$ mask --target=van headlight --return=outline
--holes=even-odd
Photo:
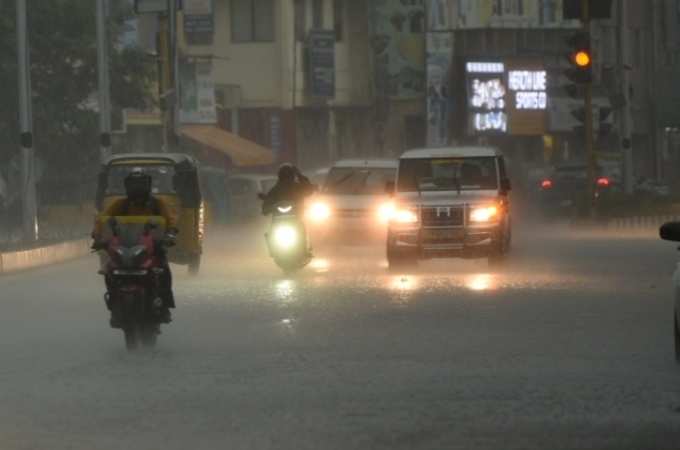
[[[391,219],[393,223],[402,224],[414,224],[418,222],[418,215],[416,211],[409,209],[396,209],[393,214]]]
[[[325,202],[317,201],[312,203],[307,212],[307,217],[314,222],[319,223],[324,222],[329,219],[331,214],[330,207]]]
[[[391,220],[395,213],[395,206],[393,202],[385,202],[378,207],[377,216],[380,223],[386,224]]]
[[[491,222],[497,220],[499,214],[499,210],[497,206],[491,206],[475,207],[471,210],[470,215],[470,221],[474,223],[486,223]]]
[[[274,228],[273,233],[273,238],[274,244],[278,247],[283,250],[288,250],[294,247],[298,242],[298,231],[296,227],[289,225],[279,225]]]

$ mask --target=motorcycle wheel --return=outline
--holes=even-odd
[[[137,331],[135,327],[128,327],[130,326],[124,328],[124,334],[126,347],[128,351],[132,351],[136,350],[138,346]]]

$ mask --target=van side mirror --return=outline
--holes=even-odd
[[[509,179],[507,178],[503,178],[501,181],[501,190],[506,193],[510,192],[512,189],[511,183]]]
[[[661,226],[659,234],[660,234],[661,239],[676,242],[680,242],[680,222],[668,222]]]
[[[394,195],[395,187],[396,186],[394,181],[389,181],[385,183],[385,193],[390,196]]]

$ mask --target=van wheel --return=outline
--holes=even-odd
[[[200,256],[195,256],[190,262],[188,266],[188,271],[189,275],[195,276],[199,274],[201,263],[201,256],[199,255]]]

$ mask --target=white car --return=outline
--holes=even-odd
[[[453,257],[468,258],[488,258],[490,265],[501,262],[510,249],[511,235],[511,222],[509,194],[510,184],[506,171],[503,155],[496,149],[488,147],[452,147],[446,148],[413,150],[403,154],[400,160],[395,193],[396,209],[390,222],[387,243],[387,257],[390,267],[413,263],[420,259]]]
[[[255,174],[242,173],[230,175],[227,181],[227,185],[230,209],[233,218],[237,221],[247,221],[261,216],[261,202],[256,196],[261,193],[266,194],[277,182],[277,175]]]
[[[680,262],[677,266],[673,276],[674,290],[674,331],[675,353],[676,361],[680,364]],[[663,225],[660,230],[660,236],[662,239],[674,242],[680,242],[680,222],[670,222]]]
[[[384,238],[387,223],[392,212],[392,201],[385,189],[394,183],[398,165],[397,160],[375,160],[342,160],[335,163],[328,173],[319,193],[307,202],[307,221],[312,235],[317,241],[332,237],[355,237],[379,236]]]

